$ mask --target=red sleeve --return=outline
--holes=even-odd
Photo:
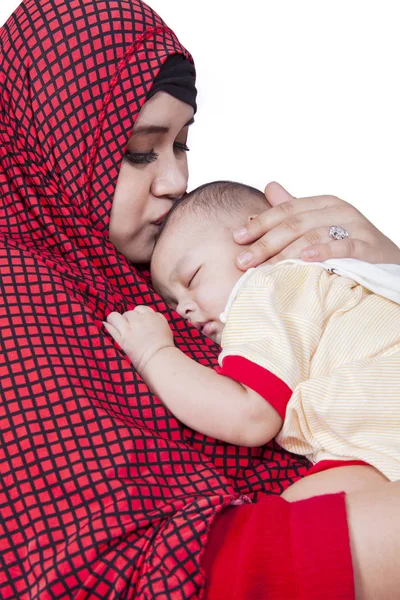
[[[292,390],[288,387],[286,383],[271,372],[257,364],[241,356],[229,355],[223,358],[222,366],[215,369],[220,374],[228,377],[250,388],[264,398],[278,413],[284,421],[286,408],[292,394]]]

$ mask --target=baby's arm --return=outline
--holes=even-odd
[[[106,328],[129,357],[135,367],[152,390],[178,419],[189,427],[206,435],[234,444],[246,446],[259,446],[271,440],[281,428],[282,419],[263,397],[249,388],[202,365],[191,359],[174,346],[173,335],[165,318],[148,307],[141,306],[124,314],[111,313],[107,319]]]

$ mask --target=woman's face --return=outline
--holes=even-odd
[[[193,107],[163,92],[159,92],[144,104],[139,114],[127,145],[125,156],[123,160],[115,192],[110,219],[109,236],[110,240],[127,259],[133,262],[149,262],[161,222],[175,200],[181,197],[186,191],[188,178],[187,145],[188,126],[193,122]]]

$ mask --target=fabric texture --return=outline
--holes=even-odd
[[[319,264],[323,266],[331,272],[347,277],[356,281],[362,285],[367,289],[381,296],[400,304],[400,265],[388,264],[371,264],[359,260],[347,258],[348,259],[331,259]]]
[[[288,261],[259,267],[243,280],[242,286],[235,289],[236,298],[228,300],[227,321],[223,333],[219,372],[241,382],[257,392],[273,406],[284,420],[276,440],[285,449],[305,456],[313,463],[329,460],[357,460],[372,465],[392,481],[400,479],[400,305],[367,289],[353,280],[327,271],[322,265]]]
[[[353,571],[344,493],[324,495],[292,503],[288,502],[281,497],[269,496],[260,499],[259,503],[236,508],[230,507],[218,514],[212,527],[208,545],[203,558],[203,566],[209,574],[206,584],[204,600],[322,600],[353,600],[355,596]]]
[[[306,470],[308,462],[289,455],[275,444],[259,449],[240,448],[212,440],[183,427],[155,398],[101,325],[109,311],[124,312],[143,302],[163,312],[170,321],[179,348],[209,367],[217,364],[218,348],[166,307],[150,288],[146,273],[136,270],[110,243],[107,236],[112,201],[123,153],[138,113],[163,63],[174,53],[191,58],[162,20],[139,0],[25,0],[0,31],[0,381],[1,385],[0,496],[0,595],[3,600],[90,598],[176,599],[201,597],[203,582],[200,560],[215,513],[223,506],[242,501],[243,494],[255,501],[259,492],[279,493]]]
[[[167,61],[163,64],[150,90],[147,95],[147,100],[160,91],[166,92],[179,100],[188,104],[193,108],[195,113],[197,109],[196,99],[197,95],[197,90],[195,84],[196,75],[194,65],[187,58],[182,55],[178,54],[168,57]]]
[[[355,460],[336,461],[338,460],[325,460],[311,466],[307,473],[307,476],[311,475],[325,471],[346,466],[371,466],[363,461]]]

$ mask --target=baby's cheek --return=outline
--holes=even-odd
[[[224,288],[221,284],[221,281],[214,281],[208,286],[207,290],[203,289],[200,294],[199,303],[200,305],[209,317],[219,317],[219,315],[224,309],[227,301],[226,294]]]

